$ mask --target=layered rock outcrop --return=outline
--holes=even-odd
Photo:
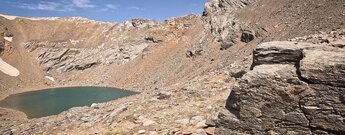
[[[344,86],[345,70],[345,50],[340,48],[333,47],[317,44],[290,42],[269,42],[260,44],[254,51],[253,56],[254,60],[252,70],[246,74],[239,80],[238,84],[232,91],[226,103],[226,109],[219,114],[217,133],[222,134],[238,133],[253,134],[345,134],[345,90]]]
[[[146,43],[144,40],[140,42],[134,42],[138,44],[131,43],[120,46],[116,46],[109,48],[102,46],[95,47],[91,48],[77,47],[73,47],[73,42],[69,41],[70,42],[64,41],[58,42],[46,41],[42,42],[36,41],[25,42],[23,45],[26,50],[38,55],[35,56],[41,65],[44,71],[57,70],[61,72],[84,70],[100,64],[109,65],[115,63],[118,65],[120,65],[136,58],[140,54],[141,54],[146,47],[148,47],[149,43]]]

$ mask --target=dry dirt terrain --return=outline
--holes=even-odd
[[[96,105],[73,108],[57,115],[34,119],[27,119],[24,113],[0,107],[0,134],[130,134],[165,135],[183,134],[187,135],[240,134],[345,134],[345,49],[345,0],[335,0],[213,0],[205,4],[204,15],[189,15],[170,19],[163,22],[141,19],[136,19],[122,23],[110,23],[98,22],[79,17],[65,18],[29,18],[0,15],[0,100],[11,94],[48,88],[75,86],[91,86],[114,87],[140,92],[139,94]]]

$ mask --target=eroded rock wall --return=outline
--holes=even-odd
[[[77,47],[73,46],[73,42],[68,41],[68,42],[36,41],[30,41],[23,44],[25,49],[29,52],[34,54],[41,66],[43,70],[47,72],[51,70],[57,70],[60,72],[78,71],[87,69],[101,64],[106,65],[110,65],[114,63],[121,65],[134,59],[140,55],[144,50],[151,44],[143,39],[140,41],[132,41],[119,46],[115,45],[110,47],[106,47],[103,45],[96,47],[91,48]]]

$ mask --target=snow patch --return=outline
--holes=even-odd
[[[9,20],[13,20],[17,18],[19,16],[14,16],[1,14],[0,15],[1,16]]]
[[[46,78],[54,82],[55,82],[55,79],[54,78],[49,76],[45,76],[45,78]]]
[[[60,18],[58,17],[35,17],[37,18],[29,17],[20,17],[22,18],[32,20],[56,20]]]
[[[4,39],[10,42],[12,42],[13,38],[14,37],[4,37]]]
[[[6,74],[10,76],[16,77],[19,76],[20,73],[19,70],[7,63],[0,58],[0,71],[1,71]]]
[[[31,20],[55,20],[60,18],[58,17],[23,17],[8,15],[0,14],[0,16],[1,16],[9,20],[16,20],[14,19],[19,18]]]

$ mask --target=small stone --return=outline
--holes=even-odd
[[[89,118],[87,117],[83,117],[79,120],[82,120],[84,122],[88,122],[89,120]]]
[[[145,119],[145,118],[141,120],[142,122],[142,126],[148,126],[156,124],[156,122],[152,120],[148,119]]]
[[[145,40],[155,43],[159,43],[163,41],[162,39],[156,39],[158,38],[151,36],[149,36],[145,38]]]
[[[237,80],[237,78],[241,78],[243,75],[247,73],[245,70],[238,70],[240,71],[236,71],[230,74],[232,75],[229,76],[236,78]]]
[[[158,96],[157,99],[162,100],[170,98],[171,94],[172,93],[161,91],[163,92],[160,92],[156,95]]]
[[[215,126],[216,125],[214,121],[215,120],[207,119],[205,124],[208,126]]]
[[[99,109],[99,107],[97,103],[93,103],[93,105],[92,103],[90,107],[95,109]]]
[[[147,131],[143,130],[140,130],[139,129],[138,134],[143,134]]]
[[[214,135],[215,133],[215,127],[209,127],[206,129],[206,133],[209,135]]]
[[[191,135],[207,135],[206,131],[205,131],[202,129],[198,129],[195,131],[196,132]]]
[[[241,41],[247,43],[252,42],[250,41],[254,40],[255,36],[254,37],[255,34],[251,31],[246,30],[244,31],[243,32],[241,36]]]
[[[181,125],[185,126],[189,124],[190,120],[188,119],[179,119],[181,120],[176,120],[175,123]]]
[[[154,131],[150,131],[149,134],[150,135],[159,135],[158,132]]]
[[[182,132],[183,135],[192,135],[193,133],[194,131],[195,133],[195,129],[193,128],[185,128],[187,129],[183,129]]]
[[[202,122],[204,118],[201,116],[195,116],[191,118],[190,123],[190,124],[195,125],[199,123],[201,120]]]
[[[186,53],[186,57],[189,58],[194,56],[194,53],[192,51],[188,50]]]
[[[202,120],[204,121],[201,121],[198,123],[196,125],[197,128],[203,128],[207,127],[206,122],[206,120]]]
[[[278,135],[280,134],[272,130],[270,130],[269,132],[268,130],[268,135]]]
[[[232,42],[223,42],[222,41],[220,50],[225,50],[229,48],[235,44]]]

